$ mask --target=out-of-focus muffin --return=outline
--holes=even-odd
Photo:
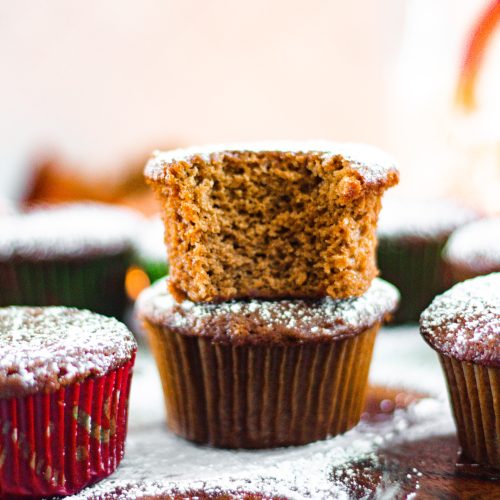
[[[143,219],[131,210],[108,205],[89,203],[85,204],[71,204],[40,208],[24,213],[8,215],[0,219],[0,306],[15,305],[30,305],[34,306],[63,305],[87,309],[107,315],[122,317],[126,304],[126,296],[124,286],[126,271],[132,260],[134,238]]]
[[[396,286],[401,294],[401,304],[395,315],[396,322],[416,322],[424,308],[428,306],[434,297],[446,289],[447,283],[441,254],[448,238],[455,229],[476,218],[477,214],[472,210],[452,201],[443,199],[411,200],[396,198],[388,198],[384,202],[380,216],[377,234],[378,238],[378,264],[381,276]]]
[[[451,279],[454,283],[462,281],[478,276],[500,271],[500,218],[490,218],[473,222],[458,229],[451,236],[443,252],[443,257],[450,275]]]

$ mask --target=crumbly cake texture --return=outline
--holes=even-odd
[[[161,200],[172,280],[170,284],[173,294],[180,300],[185,297],[196,302],[216,302],[237,298],[319,297],[327,295],[337,298],[358,296],[366,291],[377,272],[375,261],[375,232],[381,197],[385,189],[398,183],[399,174],[392,160],[377,149],[361,145],[330,143],[326,142],[245,144],[224,145],[156,153],[146,166],[145,175]]]
[[[390,196],[384,199],[383,206],[380,214],[377,232],[378,238],[396,241],[408,241],[412,242],[444,240],[457,228],[477,218],[478,214],[473,210],[449,199],[408,199]]]
[[[132,334],[125,326],[116,320],[83,310],[60,307],[39,308],[35,307],[8,307],[0,309],[0,399],[19,397],[39,392],[50,393],[70,384],[80,382],[90,376],[100,377],[129,361],[135,354],[137,346]]]
[[[470,223],[456,230],[450,238],[444,250],[443,255],[445,262],[451,266],[471,277],[482,274],[500,271],[500,218],[485,219]]]
[[[131,250],[133,242],[143,218],[134,211],[125,208],[95,203],[75,203],[35,209],[29,212],[9,215],[0,218],[0,261],[6,261],[15,258],[33,258],[38,260],[78,258],[89,255],[112,255]]]
[[[490,367],[500,367],[500,273],[495,273],[490,275],[476,278],[457,284],[448,291],[434,299],[430,306],[423,312],[420,322],[421,332],[427,342],[436,350],[447,357],[460,361],[464,361]]]
[[[137,302],[137,309],[140,316],[149,322],[184,335],[209,337],[218,342],[229,342],[233,344],[251,344],[313,342],[329,341],[353,336],[382,321],[396,309],[399,299],[399,294],[396,288],[383,280],[376,278],[367,292],[360,297],[342,300],[326,297],[321,299],[309,300],[296,299],[292,300],[235,300],[219,304],[194,303],[186,300],[178,304],[167,290],[166,281],[162,279],[142,293]]]

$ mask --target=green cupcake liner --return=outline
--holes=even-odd
[[[378,264],[382,278],[396,286],[401,294],[401,301],[400,306],[394,317],[395,323],[417,322],[421,313],[430,303],[435,296],[445,291],[446,287],[443,262],[441,256],[445,241],[435,242],[395,241],[380,238],[378,249]]]
[[[127,304],[127,299],[124,283],[127,270],[131,262],[131,257],[128,252],[109,256],[94,256],[86,258],[66,260],[40,260],[14,259],[8,262],[0,262],[0,306],[19,305],[44,306],[57,305],[75,307],[89,310],[106,315],[122,318]]]

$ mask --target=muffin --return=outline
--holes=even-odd
[[[378,240],[377,260],[381,275],[384,279],[394,284],[401,292],[401,304],[395,315],[395,322],[417,322],[420,314],[429,304],[435,296],[446,289],[447,282],[441,255],[444,246],[451,233],[458,227],[477,217],[472,210],[445,199],[409,200],[390,198],[385,200],[381,213],[377,232]]]
[[[118,321],[86,311],[61,307],[0,307],[0,468],[0,498],[11,498],[17,495],[33,498],[72,494],[112,473],[123,457],[127,425],[128,399],[136,346],[132,334]]]
[[[227,448],[265,448],[304,444],[344,432],[358,423],[362,411],[374,340],[381,323],[396,308],[399,292],[391,285],[377,278],[368,291],[361,297],[338,301],[329,297],[315,300],[290,299],[276,300],[238,300],[217,304],[200,304],[185,300],[180,304],[168,293],[165,280],[161,280],[140,295],[137,307],[145,326],[162,381],[167,411],[168,426],[176,434],[197,443]]]
[[[165,277],[168,273],[167,255],[164,242],[164,230],[163,223],[160,217],[153,217],[145,222],[138,235],[135,242],[135,259],[136,263],[147,275],[151,284],[159,279]]]
[[[452,281],[455,283],[469,279],[478,276],[500,271],[500,218],[491,218],[474,222],[456,230],[449,239],[443,253],[443,258]]]
[[[442,295],[436,297],[430,306],[423,312],[420,322],[421,333],[430,346],[437,351],[447,379],[449,393],[457,428],[463,460],[500,470],[500,441],[499,437],[500,421],[500,273],[472,279],[456,285]]]
[[[361,145],[339,144],[326,142],[246,144],[187,149],[155,154],[146,166],[145,175],[161,201],[171,278],[171,293],[180,300],[186,298],[194,302],[215,302],[246,298],[320,298],[327,295],[337,299],[363,295],[377,274],[375,259],[375,232],[381,197],[384,191],[398,182],[398,172],[392,160],[375,148]]]
[[[107,315],[121,317],[127,304],[124,283],[127,268],[131,263],[134,237],[141,219],[133,212],[122,208],[97,204],[70,204],[49,208],[40,208],[26,213],[0,217],[0,306],[17,305],[45,306],[60,305],[84,308]]]

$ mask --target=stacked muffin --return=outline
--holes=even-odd
[[[162,379],[170,428],[177,434],[196,442],[231,448],[258,448],[302,444],[346,431],[358,422],[362,409],[374,339],[381,322],[397,307],[398,293],[394,287],[375,277],[376,224],[383,191],[398,182],[398,173],[391,160],[378,150],[366,146],[326,143],[234,145],[155,154],[146,167],[145,176],[161,199],[171,279],[159,282],[141,294],[138,305]]]

